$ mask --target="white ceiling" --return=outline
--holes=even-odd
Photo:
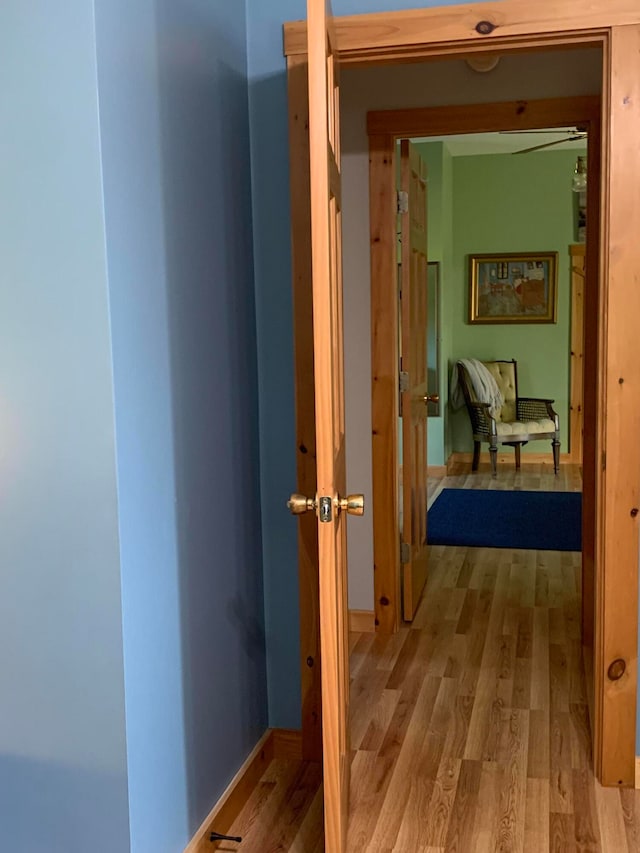
[[[415,142],[444,142],[452,156],[468,156],[482,154],[511,153],[524,149],[569,137],[575,132],[575,128],[556,128],[539,131],[516,133],[501,133],[465,134],[450,136],[430,137],[414,139]],[[572,142],[564,142],[560,145],[544,149],[540,153],[568,150],[585,150],[587,146],[586,139]]]

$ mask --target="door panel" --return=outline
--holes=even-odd
[[[340,497],[346,494],[344,415],[341,217],[339,130],[339,98],[337,66],[332,50],[330,7],[322,0],[308,0],[309,118],[313,301],[319,564],[320,570],[320,626],[322,669],[323,740],[323,774],[325,817],[325,850],[337,853],[344,851],[348,816],[349,774],[349,688],[347,614],[346,515],[341,510]]]
[[[406,212],[400,214],[401,224],[401,370],[408,379],[401,396],[403,455],[402,514],[403,544],[403,617],[410,622],[414,617],[427,577],[427,399],[427,317],[428,295],[427,234],[427,192],[426,167],[414,146],[407,140],[401,140],[401,190],[407,202]]]

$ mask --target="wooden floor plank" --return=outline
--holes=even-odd
[[[524,850],[528,853],[549,853],[549,788],[547,779],[528,778],[526,785],[526,811],[524,833]]]
[[[351,636],[352,762],[348,853],[593,853],[640,853],[640,791],[601,788],[593,778],[587,683],[589,656],[583,652],[580,635],[580,554],[431,546],[428,583],[413,622],[391,637],[368,634]],[[319,853],[323,850],[321,786],[317,767],[279,760],[272,763],[231,830],[246,837],[241,849],[250,853],[292,850],[296,853]],[[577,491],[581,488],[579,466],[564,465],[558,478],[545,465],[524,465],[520,474],[502,467],[495,482],[487,470],[471,476],[466,468],[445,479],[445,487]]]

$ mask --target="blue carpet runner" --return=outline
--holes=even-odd
[[[464,489],[443,489],[428,512],[427,539],[429,544],[458,546],[565,551],[580,551],[582,547],[581,525],[582,494],[578,492],[544,492]]]

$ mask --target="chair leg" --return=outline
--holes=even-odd
[[[516,470],[520,470],[521,466],[521,445],[517,443],[514,447],[515,453],[515,462]]]
[[[475,472],[478,470],[479,466],[481,447],[481,443],[478,441],[474,441],[474,448],[472,466],[472,471]]]
[[[497,452],[498,450],[497,445],[491,444],[489,448],[490,454],[492,473],[492,477],[495,478],[497,477]]]
[[[561,443],[557,438],[552,441],[552,445],[554,468],[554,472],[556,475],[559,473],[560,457],[560,449]]]

